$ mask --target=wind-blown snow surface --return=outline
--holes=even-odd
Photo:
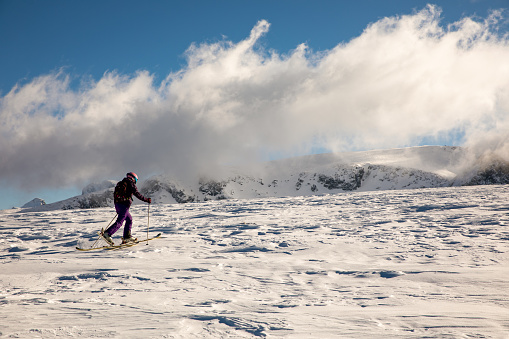
[[[154,205],[150,211],[150,234],[163,233],[162,239],[119,251],[77,252],[75,245],[92,245],[98,229],[107,225],[114,215],[113,208],[38,212],[1,211],[0,238],[0,331],[4,337],[31,338],[71,337],[174,338],[230,337],[353,338],[507,338],[509,334],[509,185],[464,187],[348,193],[316,196],[213,201],[190,204]],[[146,237],[148,214],[146,205],[131,208],[135,219],[134,234],[140,238]],[[119,242],[120,230],[114,237]]]

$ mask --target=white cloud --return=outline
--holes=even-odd
[[[311,52],[304,44],[284,55],[258,47],[257,42],[270,26],[264,19],[256,25],[247,39],[237,43],[226,41],[191,46],[187,52],[188,64],[186,68],[171,74],[160,84],[154,84],[153,76],[142,70],[132,77],[108,72],[98,81],[83,85],[78,89],[71,88],[69,78],[64,72],[41,76],[14,88],[0,100],[0,180],[21,187],[53,187],[85,182],[95,178],[116,178],[131,170],[147,174],[162,171],[189,173],[219,164],[251,159],[262,151],[291,152],[303,147],[320,146],[337,151],[351,149],[395,147],[416,144],[423,138],[435,137],[457,139],[459,130],[468,145],[479,139],[487,147],[506,148],[509,107],[509,38],[496,33],[500,13],[496,12],[483,22],[468,18],[447,27],[440,25],[440,11],[430,6],[414,15],[385,18],[368,26],[360,36],[329,51]]]

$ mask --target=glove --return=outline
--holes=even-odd
[[[151,198],[150,199],[149,197],[147,202],[148,202],[150,205],[152,201]]]

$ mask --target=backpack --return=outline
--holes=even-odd
[[[128,187],[128,183],[125,179],[123,180],[118,182],[116,186],[115,185],[114,196],[114,202],[124,202],[130,200],[131,196],[131,194]]]

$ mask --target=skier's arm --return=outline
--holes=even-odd
[[[151,199],[149,198],[144,197],[138,190],[135,184],[133,182],[132,187],[133,191],[133,195],[140,200],[149,203],[151,203]]]

